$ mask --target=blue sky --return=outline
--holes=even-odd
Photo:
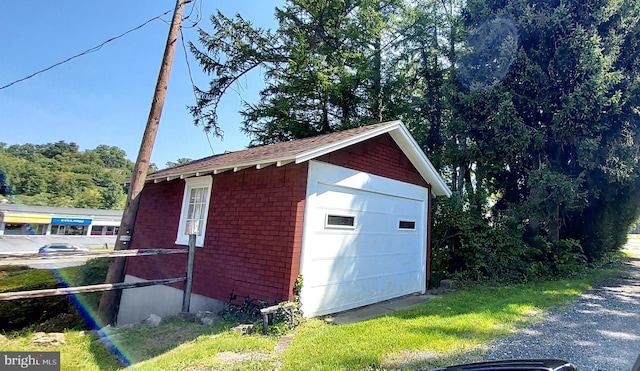
[[[105,45],[101,49],[0,91],[0,141],[9,144],[41,144],[63,140],[77,143],[81,150],[92,149],[101,144],[113,145],[125,150],[129,159],[135,161],[148,115],[171,18],[170,13],[163,17],[168,23],[157,20],[136,31]],[[84,51],[174,8],[175,0],[111,0],[107,1],[67,0],[23,0],[3,2],[0,19],[0,87]],[[162,168],[166,162],[185,157],[196,159],[211,155],[212,151],[202,129],[195,127],[186,106],[194,103],[184,52],[180,43],[175,56],[165,104],[151,160]],[[282,6],[282,0],[195,0],[186,7],[186,14],[202,2],[203,18],[197,26],[212,32],[209,16],[218,8],[228,16],[238,13],[258,26],[272,28],[276,26],[273,14],[275,6]],[[209,136],[214,153],[243,149],[249,144],[249,138],[239,131],[241,99],[235,92],[223,98],[219,114],[221,126],[225,133],[224,140]],[[255,102],[263,83],[261,71],[255,71],[236,87],[246,101]],[[191,69],[196,85],[204,88],[209,80],[189,53]],[[184,29],[185,41],[197,41],[197,28]]]

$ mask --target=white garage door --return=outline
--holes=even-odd
[[[319,162],[311,161],[309,171],[301,267],[304,283],[302,295],[303,310],[306,316],[315,316],[337,312],[416,292],[425,292],[426,254],[426,212],[428,189]]]

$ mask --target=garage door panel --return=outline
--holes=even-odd
[[[396,236],[390,236],[379,233],[361,233],[356,240],[356,234],[342,235],[338,235],[327,233],[317,234],[317,238],[322,240],[322,245],[318,244],[318,247],[308,252],[308,258],[312,260],[319,258],[331,258],[345,256],[352,256],[366,254],[405,254],[410,253],[416,255],[421,255],[421,246],[415,245],[416,235],[400,234]]]
[[[354,279],[348,282],[340,281],[334,281],[322,286],[310,287],[311,290],[317,290],[317,293],[333,293],[343,301],[351,300],[360,297],[366,298],[367,297],[375,298],[382,294],[389,293],[391,289],[395,289],[401,285],[407,293],[415,292],[416,288],[419,284],[416,279],[416,272],[407,271],[402,274],[389,274],[377,275],[373,277],[365,277],[358,279]],[[314,298],[320,295],[313,295]]]
[[[312,262],[326,260],[353,260],[369,258],[378,259],[378,260],[388,258],[392,260],[397,260],[392,258],[396,257],[399,259],[404,256],[408,256],[414,258],[421,253],[414,250],[412,246],[408,245],[401,245],[391,250],[387,249],[380,245],[372,245],[368,246],[364,246],[354,247],[353,249],[343,248],[338,253],[332,254],[332,251],[328,249],[315,252],[314,257],[309,257],[309,261]],[[393,261],[387,261],[383,266],[387,266],[394,263]],[[413,264],[420,266],[422,263],[414,260]]]
[[[380,213],[360,213],[331,209],[319,209],[317,215],[309,220],[309,224],[314,226],[313,233],[321,235],[362,236],[375,233],[382,237],[386,235],[394,238],[398,237],[415,238],[424,228],[424,222],[417,218],[416,214],[410,215],[395,215]],[[354,227],[345,227],[326,225],[328,215],[335,216],[354,217]],[[403,229],[399,228],[400,221],[408,221],[414,223],[414,229]]]
[[[424,290],[425,286],[426,243],[425,226],[428,189],[392,180],[320,163],[313,163],[310,167],[307,196],[301,266],[304,282],[302,293],[303,310],[307,316],[316,316],[353,308]],[[354,217],[353,225],[327,225],[327,215]],[[414,222],[413,229],[399,229],[400,220]],[[330,173],[325,179],[324,172],[327,168]],[[359,189],[354,179],[361,180]]]
[[[380,276],[367,279],[358,280],[348,284],[337,282],[324,286],[309,289],[303,296],[304,300],[303,310],[305,310],[304,305],[308,308],[322,308],[326,306],[326,303],[332,303],[331,310],[323,314],[350,309],[356,307],[370,304],[400,296],[414,293],[420,289],[420,284],[417,279],[415,272],[408,272],[403,275],[390,277]],[[403,289],[397,290],[399,286]]]
[[[319,286],[326,285],[341,281],[350,281],[364,279],[369,279],[378,276],[391,276],[395,275],[400,276],[410,272],[419,274],[421,269],[413,254],[370,254],[357,257],[351,256],[333,259],[318,259],[313,261],[314,270],[307,280],[305,277],[305,285],[314,286]],[[383,269],[380,269],[379,262],[382,260],[387,261]]]
[[[334,190],[328,190],[332,186],[326,185],[320,185],[327,190],[318,194],[318,202],[324,206],[326,201],[332,205],[342,206],[345,209],[349,210],[373,212],[379,212],[395,214],[408,213],[412,214],[420,208],[420,203],[416,204],[415,201],[422,201],[409,198],[354,189],[333,187]]]

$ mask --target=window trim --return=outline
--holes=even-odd
[[[189,196],[191,189],[195,188],[208,187],[208,192],[206,192],[205,211],[206,209],[204,220],[202,224],[202,233],[196,236],[196,246],[203,247],[204,243],[204,239],[206,232],[206,226],[208,218],[213,178],[209,174],[208,176],[193,177],[185,179],[185,184],[180,215],[179,220],[176,240],[174,244],[181,245],[188,245],[188,235],[182,232],[186,229],[186,221],[189,204]]]
[[[324,225],[325,229],[338,229],[355,230],[356,226],[356,215],[350,214],[330,213],[326,213],[325,216],[324,221]],[[337,217],[352,218],[353,220],[353,225],[339,225],[329,224],[329,218],[330,216]]]

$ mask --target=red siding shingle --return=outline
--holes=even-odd
[[[241,301],[246,296],[266,301],[280,301],[292,299],[292,289],[299,270],[299,248],[302,231],[302,218],[297,218],[299,210],[303,210],[306,191],[307,163],[298,165],[290,164],[282,167],[272,166],[258,170],[254,168],[235,172],[231,171],[215,175],[213,183],[205,239],[205,246],[196,250],[194,273],[193,292],[224,301],[233,293]],[[146,185],[142,196],[131,248],[176,247],[175,242],[185,181],[172,181]],[[152,279],[184,276],[186,260],[185,254],[167,256],[128,258],[127,273],[146,279]],[[181,283],[174,287],[182,288]]]

